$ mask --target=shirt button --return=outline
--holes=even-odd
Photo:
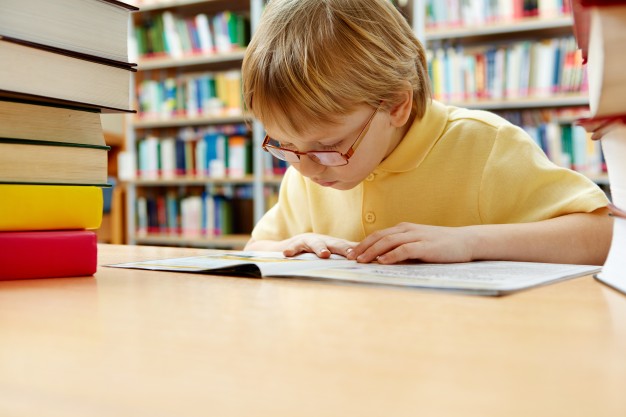
[[[370,182],[374,180],[375,179],[375,175],[374,173],[370,173],[366,178],[366,181],[370,181]]]
[[[367,212],[365,216],[365,220],[367,223],[371,223],[375,222],[376,218],[375,214],[372,212]]]

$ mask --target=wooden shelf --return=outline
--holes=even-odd
[[[505,21],[481,25],[454,27],[449,26],[435,29],[427,29],[425,35],[426,41],[431,41],[447,39],[471,38],[505,34],[541,31],[572,28],[574,19],[570,16],[563,16],[549,19],[543,18],[529,18],[517,20]]]
[[[239,123],[243,123],[252,121],[252,115],[242,114],[230,115],[224,114],[226,115],[214,116],[182,117],[160,118],[151,118],[147,117],[143,118],[135,118],[132,122],[133,128],[140,129],[167,128],[172,127],[179,127],[205,125]]]
[[[493,110],[525,109],[540,108],[566,107],[581,106],[588,106],[589,102],[587,95],[574,94],[572,95],[554,95],[547,97],[532,97],[515,99],[491,100],[459,101],[461,102],[446,101],[446,104],[472,109]]]
[[[222,178],[213,178],[207,177],[203,178],[199,177],[183,177],[168,179],[137,179],[125,181],[126,183],[138,186],[147,187],[179,186],[210,185],[253,185],[255,180],[253,176],[249,175],[241,178],[232,178],[228,177]],[[277,176],[268,176],[263,179],[263,183],[266,185],[280,185],[283,177]]]
[[[142,178],[127,181],[127,183],[139,186],[146,187],[177,186],[210,185],[208,184],[232,184],[237,185],[241,184],[246,185],[252,184],[254,180],[253,176],[246,176],[241,178],[234,178],[226,177],[222,178],[198,177],[180,177],[168,179],[140,179]]]
[[[207,2],[204,0],[160,0],[162,1],[157,1],[146,4],[137,1],[131,2],[136,6],[140,8],[140,12],[164,10],[177,7],[183,7],[187,6],[200,5]]]
[[[242,249],[250,238],[250,235],[229,235],[210,237],[191,237],[164,235],[153,234],[145,235],[136,234],[135,240],[137,244],[154,245],[182,246],[189,247],[220,248],[225,248]]]
[[[137,70],[142,71],[172,68],[176,68],[197,66],[213,64],[220,64],[230,62],[243,60],[245,49],[238,49],[231,52],[224,53],[206,54],[196,55],[179,58],[173,58],[168,56],[149,58],[140,58],[138,61]]]

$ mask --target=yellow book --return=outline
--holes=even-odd
[[[91,186],[42,185],[21,184],[0,184],[0,231],[37,230],[76,229],[97,229],[101,224],[103,208],[103,200],[102,191],[99,187]]]

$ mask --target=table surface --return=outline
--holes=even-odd
[[[0,282],[0,416],[127,416],[273,416],[394,416],[558,416],[577,417],[626,416],[626,297],[587,276],[498,298],[399,288],[286,279],[249,279],[99,267],[95,277]],[[206,253],[200,249],[167,248],[100,245],[99,265]]]

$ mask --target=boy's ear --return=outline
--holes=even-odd
[[[409,88],[398,93],[397,97],[401,100],[389,110],[390,116],[390,120],[391,124],[395,127],[401,127],[405,125],[409,119],[413,105],[413,91]]]

